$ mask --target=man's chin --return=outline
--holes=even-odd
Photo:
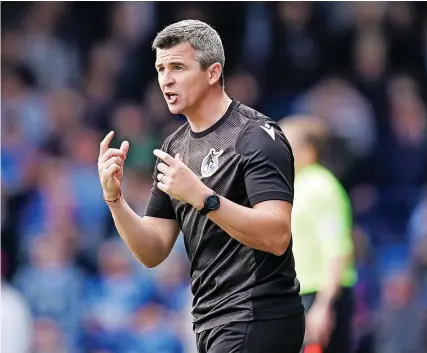
[[[169,110],[172,114],[177,115],[181,114],[181,108],[177,105],[168,105]]]

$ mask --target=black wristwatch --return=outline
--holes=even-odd
[[[204,207],[200,210],[199,211],[202,215],[206,215],[211,211],[218,209],[220,205],[220,199],[218,195],[214,193],[214,194],[207,197],[204,202]]]

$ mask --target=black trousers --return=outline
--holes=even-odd
[[[301,315],[290,317],[271,320],[262,320],[246,322],[233,322],[204,331],[196,335],[198,353],[299,353],[302,347],[305,331],[305,317],[302,313]]]
[[[324,353],[350,353],[352,348],[352,321],[354,308],[353,299],[353,293],[351,288],[342,288],[340,295],[334,306],[335,326],[328,346],[324,351]],[[307,313],[310,309],[316,296],[316,292],[312,294],[306,294],[302,295],[302,300]]]

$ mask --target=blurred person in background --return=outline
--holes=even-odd
[[[35,73],[41,87],[50,90],[60,89],[72,84],[76,83],[79,68],[77,54],[74,47],[60,39],[54,31],[57,27],[68,7],[69,3],[57,1],[52,2],[35,2],[23,19],[23,55],[25,62]]]
[[[93,168],[93,161],[96,160],[98,145],[99,133],[95,130],[83,127],[69,131],[63,137],[64,154],[68,157],[64,166],[64,176],[67,180],[67,188],[63,187],[62,194],[68,193],[66,200],[70,203],[72,211],[71,219],[73,220],[77,231],[78,248],[80,260],[84,262],[84,266],[91,271],[96,271],[97,252],[106,236],[108,209],[100,198],[102,191],[99,187],[99,181],[96,169]],[[63,199],[59,206],[68,203]]]
[[[303,114],[315,116],[323,120],[329,130],[330,138],[330,145],[334,139],[334,151],[335,157],[333,162],[334,172],[342,178],[349,178],[354,183],[358,181],[352,172],[358,164],[366,160],[370,155],[375,147],[376,139],[376,132],[375,117],[368,101],[346,80],[338,76],[333,75],[326,77],[294,101],[292,110],[294,114]]]
[[[349,197],[337,178],[325,165],[328,155],[328,129],[321,119],[309,116],[291,116],[281,120],[280,125],[289,140],[295,155],[295,197],[292,218],[292,232],[294,236],[294,246],[296,269],[301,285],[301,292],[306,312],[306,345],[320,344],[326,353],[350,353],[352,345],[352,332],[353,298],[352,289],[356,282],[357,275],[353,259],[352,222],[352,212]]]
[[[260,97],[260,86],[255,77],[248,72],[244,71],[237,71],[227,78],[227,91],[230,96],[242,103],[249,106],[253,107],[257,107]]]
[[[124,60],[120,55],[118,47],[113,41],[103,40],[105,41],[95,43],[89,50],[87,62],[85,70],[82,76],[82,90],[85,97],[87,108],[84,115],[84,119],[85,123],[96,129],[108,129],[109,113],[114,108],[115,100],[115,83],[120,63],[120,59]]]
[[[379,29],[362,31],[355,37],[352,50],[352,63],[354,70],[351,79],[353,84],[364,96],[372,105],[372,109],[380,123],[381,123],[387,113],[385,96],[386,76],[388,68],[388,57],[387,53],[388,49],[388,43],[384,34]]]
[[[31,353],[72,353],[79,351],[68,347],[65,336],[67,332],[61,328],[59,324],[53,320],[47,317],[41,317],[34,320],[33,332],[34,338],[32,342],[32,346]]]
[[[373,1],[369,2],[357,1],[341,6],[332,22],[338,21],[343,21],[341,28],[337,28],[331,34],[331,40],[327,51],[329,68],[344,69],[348,63],[352,63],[352,58],[354,54],[354,45],[361,36],[366,38],[365,34],[375,34],[382,30],[387,7],[387,3]],[[378,62],[369,52],[365,52],[370,59],[369,62]]]
[[[421,290],[421,294],[427,302],[427,191],[424,191],[424,196],[414,210],[409,220],[409,222],[406,236],[409,243],[411,258],[411,263],[414,273],[414,279],[419,285]]]
[[[188,274],[189,269],[188,262],[182,255],[182,252],[186,249],[180,249],[178,241],[174,249],[165,261],[155,269],[156,275],[158,279],[157,283],[157,287],[159,294],[159,298],[165,307],[168,308],[171,315],[171,320],[175,319],[174,316],[181,314],[181,310],[185,307],[187,298],[189,281]]]
[[[9,64],[2,62],[2,72],[1,81],[2,87],[1,94],[2,102],[1,106],[2,122],[2,126],[7,125],[15,124],[22,137],[20,144],[31,148],[42,142],[49,129],[49,121],[47,113],[47,106],[45,98],[37,89],[37,81],[33,72],[27,66],[22,63],[13,63]]]
[[[137,259],[147,267],[156,267],[169,256],[181,228],[190,262],[190,271],[192,279],[194,328],[199,352],[260,352],[279,350],[285,353],[298,353],[301,347],[304,334],[304,315],[294,265],[290,224],[293,196],[294,169],[292,152],[286,138],[273,120],[231,98],[225,93],[223,70],[225,62],[223,45],[217,32],[204,22],[187,20],[169,25],[159,33],[152,44],[156,54],[156,67],[160,87],[171,113],[186,115],[188,122],[167,138],[161,149],[153,151],[157,158],[151,195],[143,218],[136,214],[125,201],[122,192],[123,167],[129,151],[129,142],[124,140],[119,149],[108,147],[115,132],[110,132],[101,143],[98,164],[99,175],[106,201],[109,206],[118,231]]]
[[[31,242],[42,235],[58,231],[55,227],[60,227],[64,235],[72,232],[73,212],[73,204],[71,201],[71,194],[67,192],[69,180],[64,168],[63,160],[56,158],[48,158],[39,154],[35,160],[38,166],[35,172],[34,182],[30,184],[27,188],[26,202],[21,206],[18,229],[21,237],[20,242],[20,254],[24,259],[28,258],[31,247]]]
[[[192,312],[193,296],[191,290],[191,283],[188,274],[190,270],[186,253],[184,236],[181,232],[176,243],[169,256],[164,262],[153,270],[157,279],[157,285],[159,296],[159,301],[166,310],[164,316],[169,324],[182,340],[185,353],[197,353],[196,335],[193,329],[192,320],[193,322]]]
[[[145,273],[141,273],[140,270],[136,271],[133,265],[133,259],[122,242],[115,238],[102,243],[98,252],[98,261],[99,275],[95,274],[86,280],[83,300],[84,314],[83,320],[84,328],[84,344],[92,349],[106,347],[113,350],[120,344],[121,337],[130,326],[135,312],[146,305],[155,297],[155,285],[152,278]]]
[[[269,80],[269,89],[273,88],[281,90],[286,95],[291,95],[301,92],[317,81],[319,77],[319,70],[324,60],[323,56],[322,45],[325,39],[325,33],[322,26],[318,26],[319,22],[314,13],[314,4],[310,2],[288,1],[284,2],[275,2],[272,19],[271,54],[266,62],[266,74]]]
[[[124,178],[123,182],[123,186],[124,190],[128,195],[128,201],[132,208],[138,213],[143,213],[148,203],[150,193],[152,186],[152,179],[150,174],[136,170],[131,170],[131,168]],[[111,232],[116,236],[117,232],[114,225],[113,221]]]
[[[410,216],[419,199],[420,191],[425,185],[427,178],[427,115],[426,102],[422,99],[420,86],[414,78],[407,74],[399,74],[390,77],[387,84],[387,91],[389,112],[386,118],[386,123],[380,131],[380,135],[373,155],[372,178],[377,187],[377,191],[380,196],[380,207],[374,221],[381,227],[381,231],[376,232],[376,242],[380,244],[392,244],[397,243],[404,244],[407,225]]]
[[[413,275],[404,265],[400,268],[389,271],[383,275],[381,290],[382,299],[380,308],[376,318],[377,332],[375,343],[375,353],[418,353],[427,351],[427,307],[425,299],[418,294],[417,285],[414,280]]]
[[[359,225],[355,224],[353,231],[354,248],[356,268],[357,268],[358,280],[354,290],[354,305],[353,328],[353,332],[355,352],[360,353],[370,353],[374,352],[374,345],[375,329],[374,320],[375,308],[377,304],[377,298],[379,287],[377,280],[378,272],[375,265],[375,255],[371,239],[365,230]]]
[[[127,156],[127,163],[131,169],[147,173],[151,171],[152,166],[155,162],[155,157],[152,152],[159,144],[159,141],[157,137],[158,132],[150,130],[146,113],[143,107],[131,103],[121,105],[114,111],[112,119],[112,127],[117,132],[116,136],[120,136],[120,139],[115,138],[112,143],[120,145],[125,140],[129,141],[132,147]]]
[[[375,154],[376,176],[381,185],[388,186],[395,186],[399,185],[403,189],[407,189],[412,186],[422,186],[427,179],[427,160],[426,156],[427,146],[427,112],[426,105],[421,96],[421,91],[419,85],[411,75],[405,74],[399,74],[391,77],[388,82],[386,94],[387,93],[389,105],[389,113],[387,117],[387,123],[381,141],[379,141]],[[403,196],[401,202],[404,202]]]
[[[119,342],[119,353],[143,352],[170,353],[185,353],[183,344],[178,333],[179,331],[173,329],[170,321],[166,320],[167,310],[157,302],[153,300],[142,308],[138,309],[133,317],[130,331],[125,339]]]
[[[158,4],[154,2],[140,2],[123,1],[113,3],[109,23],[109,31],[111,40],[118,48],[125,60],[121,60],[118,69],[116,79],[116,96],[122,99],[138,99],[141,92],[153,77],[152,73],[147,72],[146,67],[151,64],[152,55],[150,39],[154,36],[158,20],[156,13]]]
[[[83,113],[86,108],[86,102],[83,96],[76,91],[71,89],[62,89],[50,92],[45,95],[46,113],[47,121],[49,122],[47,131],[41,145],[43,152],[49,155],[58,156],[62,156],[66,155],[64,133],[67,135],[81,128],[81,126],[83,119]]]
[[[62,333],[64,343],[69,350],[75,349],[78,343],[78,338],[81,327],[80,326],[83,293],[84,273],[73,264],[74,256],[74,246],[61,234],[44,234],[32,241],[30,249],[30,261],[16,273],[14,284],[26,298],[35,319],[41,318],[50,319]]]

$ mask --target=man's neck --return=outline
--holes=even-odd
[[[232,101],[222,89],[220,91],[212,92],[201,101],[199,105],[192,111],[186,115],[192,131],[196,132],[200,132],[205,130],[212,126],[219,120],[223,117]]]

